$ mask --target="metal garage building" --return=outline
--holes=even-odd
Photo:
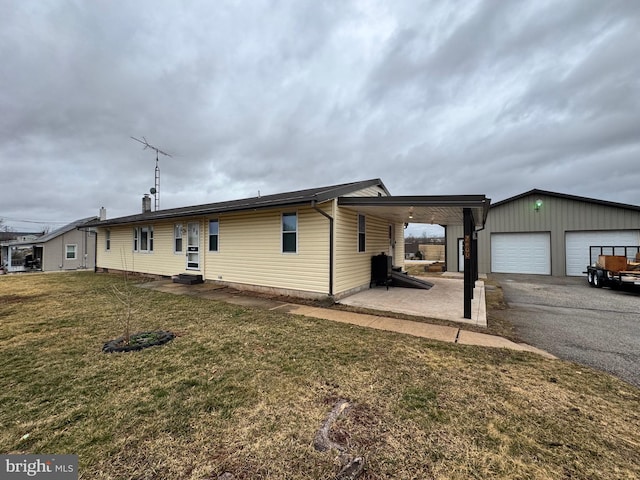
[[[630,205],[534,189],[530,191],[493,204],[487,219],[485,229],[477,233],[478,269],[480,273],[525,273],[564,276],[580,276],[589,262],[589,247],[596,245],[640,245],[640,206]],[[446,227],[446,248],[447,268],[451,271],[462,271],[461,248],[463,234],[460,226]]]

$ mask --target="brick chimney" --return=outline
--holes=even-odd
[[[151,199],[149,195],[150,194],[145,194],[142,199],[142,213],[146,213],[151,212]]]

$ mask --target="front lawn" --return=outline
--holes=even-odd
[[[0,281],[0,453],[78,453],[81,479],[214,479],[228,471],[237,479],[333,479],[340,468],[335,451],[316,452],[312,443],[317,430],[338,399],[347,399],[353,406],[334,424],[333,439],[367,460],[363,479],[574,478],[640,478],[640,391],[616,378],[567,362],[547,360],[532,354],[436,342],[397,334],[125,286],[121,277],[88,273],[1,276]],[[172,330],[178,337],[166,344],[135,352],[104,354],[102,344],[121,335],[124,310],[113,294],[112,284],[130,290],[134,311],[133,331]]]

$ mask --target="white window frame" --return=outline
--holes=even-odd
[[[77,254],[77,244],[66,244],[65,247],[65,260],[77,260],[78,255]],[[69,257],[69,247],[73,247],[72,248],[73,257]]]
[[[298,214],[297,210],[293,212],[290,211],[281,213],[281,253],[286,254],[298,254],[298,242],[299,234],[298,236],[299,227],[298,220],[299,222]],[[285,251],[285,235],[291,235],[291,234],[295,235],[295,251]],[[285,224],[284,222],[285,216],[295,216],[295,230],[285,230]]]
[[[154,248],[154,238],[153,225],[144,225],[142,226],[134,227],[134,235],[133,239],[134,245],[134,252],[143,253],[152,253]],[[146,242],[146,248],[142,249],[142,238],[145,231],[147,235]]]
[[[175,223],[174,226],[174,235],[173,244],[174,254],[182,254],[184,250],[183,237],[183,231],[184,227],[182,223]],[[176,248],[177,244],[177,240],[180,240],[180,249]]]
[[[111,249],[111,231],[110,229],[106,229],[105,232],[105,249],[106,251],[110,251]]]
[[[357,253],[366,253],[366,215],[358,213],[357,218]],[[361,217],[363,221],[363,230],[361,230],[360,225],[360,221]],[[361,244],[360,239],[362,235],[363,241],[363,246],[361,249]]]
[[[214,253],[219,252],[220,246],[220,223],[219,219],[209,219],[208,226],[208,251]],[[211,235],[211,224],[213,223],[217,224],[217,233]],[[216,248],[212,249],[211,243],[211,239],[212,235],[216,237]]]

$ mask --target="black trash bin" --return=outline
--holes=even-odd
[[[388,289],[389,284],[391,283],[392,261],[391,257],[382,252],[382,253],[371,258],[371,277],[370,288],[374,285],[380,285],[384,284]]]

